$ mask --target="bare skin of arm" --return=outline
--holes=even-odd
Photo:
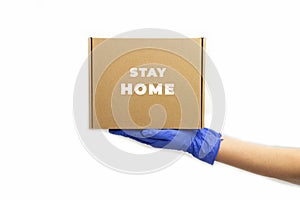
[[[242,141],[224,136],[220,146],[219,152],[216,159],[218,161],[238,168],[257,174],[282,180],[290,182],[296,184],[300,184],[300,148],[289,148],[275,147],[260,145]]]

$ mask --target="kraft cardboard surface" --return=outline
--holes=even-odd
[[[110,39],[100,38],[89,38],[89,70],[90,114],[89,118],[90,124],[90,128],[113,129],[134,129],[157,128],[192,129],[204,127],[204,74],[205,52],[204,53],[205,42],[205,38],[196,38],[192,39],[186,38],[115,38]]]

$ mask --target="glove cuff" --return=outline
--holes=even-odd
[[[218,153],[222,139],[221,140],[222,134],[218,133],[213,130],[206,128],[202,128],[204,129],[198,129],[197,133],[192,143],[188,149],[187,152],[191,153],[193,156],[203,161],[212,165],[213,165]]]

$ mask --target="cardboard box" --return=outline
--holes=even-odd
[[[90,128],[113,129],[134,129],[157,128],[192,129],[204,127],[204,90],[205,38],[199,38],[113,38],[109,39],[101,38],[89,38],[88,42],[89,46],[89,66],[90,118]]]

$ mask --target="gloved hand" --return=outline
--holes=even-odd
[[[150,145],[153,147],[169,149],[181,150],[190,153],[195,157],[201,160],[210,164],[213,164],[216,158],[220,146],[221,138],[221,134],[216,132],[211,129],[204,128],[202,129],[188,130],[166,129],[159,130],[157,129],[152,129],[136,130],[128,129],[124,130],[116,129],[109,129],[109,132],[116,135],[120,135],[131,138],[142,143]]]

